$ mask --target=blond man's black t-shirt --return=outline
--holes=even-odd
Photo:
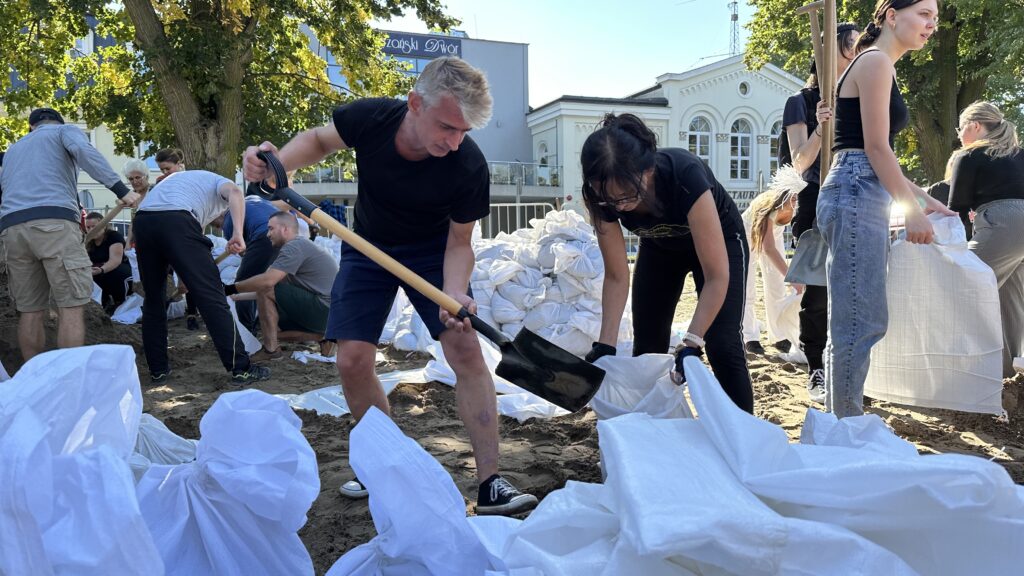
[[[411,161],[402,157],[395,147],[395,137],[408,109],[407,102],[386,98],[360,99],[338,108],[333,112],[333,122],[344,143],[355,151],[358,174],[358,193],[355,208],[355,231],[375,244],[393,246],[429,241],[445,236],[451,222],[470,223],[489,215],[489,173],[486,159],[471,137],[466,136],[457,150],[442,157],[429,157],[423,160]]]

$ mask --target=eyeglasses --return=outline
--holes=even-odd
[[[641,199],[641,194],[637,191],[634,195],[613,200],[605,201],[600,201],[596,203],[597,206],[606,207],[611,207],[615,208],[636,202]]]

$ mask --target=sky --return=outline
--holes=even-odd
[[[447,14],[463,21],[457,28],[476,39],[525,43],[529,45],[529,104],[537,107],[565,95],[623,97],[654,85],[659,74],[682,72],[728,56],[731,22],[728,0],[442,0]],[[427,27],[412,14],[380,24],[381,28],[406,32],[427,32]],[[742,24],[750,21],[754,10],[743,0],[739,0],[740,50],[749,34]]]

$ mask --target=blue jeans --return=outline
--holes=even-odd
[[[864,152],[860,151],[839,152],[820,191],[817,206],[817,224],[829,248],[826,264],[828,283],[828,339],[824,353],[825,376],[827,389],[826,408],[840,418],[863,414],[863,389],[869,365],[871,348],[885,335],[888,320],[886,294],[887,262],[890,248],[889,219],[891,196],[881,185]]]

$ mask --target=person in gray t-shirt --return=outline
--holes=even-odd
[[[332,254],[318,247],[311,241],[300,235],[296,216],[288,212],[281,211],[272,215],[267,225],[267,235],[279,254],[266,272],[224,287],[227,295],[253,292],[257,301],[263,348],[251,357],[252,362],[282,358],[278,337],[297,340],[321,340],[321,354],[330,355],[334,343],[322,340],[329,311],[331,290],[339,267]]]

